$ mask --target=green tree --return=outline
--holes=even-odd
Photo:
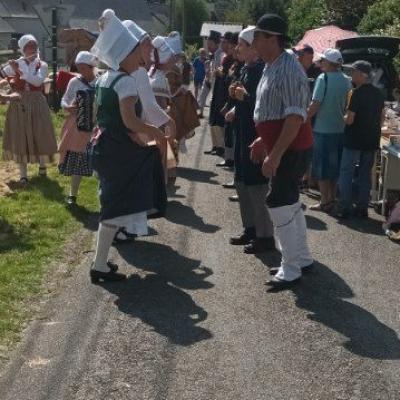
[[[246,8],[249,16],[254,24],[260,17],[266,13],[275,13],[281,16],[286,18],[286,10],[289,2],[286,0],[243,0],[243,3],[246,4]]]
[[[195,42],[199,39],[199,35],[203,22],[209,19],[209,13],[206,4],[204,0],[176,0],[175,11],[175,29],[184,34],[186,42]]]
[[[299,40],[304,35],[305,31],[318,27],[326,23],[329,17],[327,7],[325,1],[305,0],[292,0],[289,8],[287,12],[288,16],[289,31],[289,35],[292,40]]]
[[[362,33],[372,33],[380,30],[381,29],[390,29],[390,26],[396,26],[396,20],[398,21],[400,18],[400,0],[379,0],[368,8],[367,12],[362,19],[359,25],[359,31]]]
[[[255,24],[260,17],[266,13],[275,13],[280,15],[286,19],[286,11],[288,4],[289,0],[240,0],[236,2],[235,7],[228,9],[225,13],[225,21],[241,23],[246,25],[251,24]]]
[[[326,6],[329,11],[329,20],[339,26],[343,28],[352,30],[356,29],[361,20],[367,11],[369,6],[375,2],[375,0],[325,0]]]

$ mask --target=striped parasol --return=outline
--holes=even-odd
[[[314,59],[319,59],[322,53],[328,48],[336,48],[336,42],[343,39],[353,38],[359,36],[356,32],[352,31],[344,30],[336,26],[332,25],[322,27],[315,29],[306,31],[305,35],[301,40],[295,47],[296,49],[306,44],[311,46],[314,50]]]

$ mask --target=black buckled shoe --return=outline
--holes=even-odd
[[[239,236],[234,237],[230,238],[230,244],[233,245],[245,245],[251,242],[255,237],[255,229],[253,228],[246,228],[243,233]]]
[[[227,182],[229,183],[222,184],[222,187],[228,189],[234,189],[236,187],[235,182]]]
[[[71,206],[72,205],[76,205],[77,199],[77,197],[75,196],[69,195],[66,200],[66,203]]]
[[[301,270],[303,274],[307,274],[313,272],[314,268],[314,264],[312,263],[308,265],[301,268]],[[273,276],[277,274],[279,270],[279,267],[272,267],[274,268],[270,268],[269,273]]]
[[[120,228],[115,235],[113,241],[113,245],[123,244],[126,243],[130,243],[134,242],[137,236],[136,234],[131,234],[127,232],[125,228]]]
[[[108,272],[104,272],[93,269],[91,269],[90,272],[90,278],[92,283],[95,284],[99,283],[100,281],[105,282],[115,282],[124,280],[128,277],[125,274],[119,273],[115,271],[111,270]]]
[[[274,276],[271,280],[266,283],[269,287],[268,291],[271,292],[277,292],[289,289],[293,287],[298,284],[301,280],[301,278],[298,278],[292,281],[288,281],[280,279]]]
[[[239,202],[239,198],[238,195],[231,195],[233,196],[229,196],[229,201],[234,202]]]
[[[214,147],[210,150],[206,151],[204,151],[204,154],[208,155],[215,154],[215,153],[217,149],[218,148]]]
[[[276,250],[274,237],[269,237],[265,238],[256,238],[254,239],[248,244],[244,247],[244,253],[247,254],[257,254],[275,250],[275,248]]]
[[[234,165],[234,161],[232,160],[224,160],[216,164],[217,167],[225,167],[232,168]]]

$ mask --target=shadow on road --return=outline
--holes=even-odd
[[[297,297],[296,302],[297,306],[309,312],[308,318],[324,325],[338,332],[347,338],[344,347],[351,352],[363,357],[382,360],[395,360],[400,359],[400,341],[395,331],[381,322],[371,313],[357,305],[353,304],[346,300],[354,297],[354,293],[341,277],[322,264],[315,262],[315,273],[305,276],[301,285],[292,289]]]
[[[215,185],[219,185],[219,184],[218,180],[212,179],[213,178],[219,175],[214,172],[184,167],[179,167],[177,171],[178,173],[178,177],[181,178],[194,182],[206,183]]]
[[[212,275],[212,270],[201,266],[201,262],[181,255],[168,245],[139,241],[132,245],[123,245],[118,248],[120,255],[130,264],[137,268],[151,273],[144,278],[134,275],[122,283],[105,285],[102,287],[119,297],[115,303],[121,312],[140,318],[143,322],[153,327],[155,331],[168,338],[172,343],[184,346],[190,345],[203,340],[209,339],[213,336],[209,331],[196,325],[207,319],[207,312],[195,303],[189,294],[182,289],[192,290],[213,288],[213,284],[205,280]]]
[[[207,329],[197,326],[197,324],[207,319],[207,312],[193,301],[190,295],[176,287],[166,280],[163,276],[152,274],[142,278],[136,275],[131,276],[128,280],[121,283],[110,285],[103,285],[108,291],[119,297],[115,302],[120,311],[138,318],[148,325],[152,327],[154,331],[166,337],[171,343],[182,346],[189,346],[201,341],[212,338],[212,334]]]
[[[320,231],[325,231],[329,228],[327,228],[327,223],[313,216],[306,214],[305,215],[307,226],[307,228],[310,229]]]
[[[191,207],[181,203],[181,202],[175,200],[168,202],[168,209],[166,219],[171,222],[177,224],[190,227],[204,233],[214,233],[221,229],[220,227],[212,224],[205,223],[202,217],[196,214],[195,210]]]
[[[370,234],[378,236],[383,236],[384,232],[382,226],[382,221],[370,218],[363,219],[355,218],[351,218],[347,220],[339,220],[338,223],[350,229],[363,233]]]
[[[138,241],[133,245],[122,245],[117,248],[122,258],[129,264],[146,272],[151,272],[155,273],[166,281],[170,282],[177,287],[190,290],[205,289],[210,289],[215,285],[205,280],[214,273],[211,269],[201,265],[201,261],[186,257],[180,254],[170,246],[163,244],[144,241]]]

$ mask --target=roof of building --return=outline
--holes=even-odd
[[[2,18],[0,16],[0,33],[14,33],[15,31],[10,25],[9,23]]]
[[[88,21],[93,21],[98,19],[104,9],[111,8],[115,10],[118,17],[122,19],[133,19],[137,21],[151,21],[152,17],[150,7],[145,0],[114,0],[111,2],[108,0],[84,1],[80,0],[67,0],[64,4],[74,5],[75,9],[72,16],[73,19],[80,19]],[[50,6],[57,5],[63,7],[58,0],[0,0],[0,17],[11,18],[37,18],[33,5]]]
[[[243,26],[241,25],[236,24],[227,22],[227,23],[208,22],[204,22],[201,29],[200,35],[201,37],[205,37],[209,36],[209,32],[212,30],[220,32],[222,35],[226,32],[240,32],[243,28]]]

